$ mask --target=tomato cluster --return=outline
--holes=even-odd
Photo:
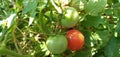
[[[66,35],[58,35],[52,36],[47,39],[46,43],[48,50],[54,54],[59,54],[64,52],[67,48],[72,51],[76,51],[82,48],[84,44],[84,37],[82,33],[78,30],[74,29],[69,29],[71,30],[66,31]],[[61,26],[67,29],[70,28],[71,28],[77,25],[77,24],[79,20],[79,15],[76,9],[75,9],[71,7],[67,7],[64,11],[65,15],[64,13],[62,20],[61,18]]]
[[[48,50],[55,54],[59,54],[64,52],[66,50],[67,46],[69,50],[74,51],[81,49],[84,43],[84,37],[82,33],[77,30],[73,29],[68,31],[67,30],[66,37],[63,35],[58,35],[49,37],[47,41],[46,40],[46,44],[48,48]]]

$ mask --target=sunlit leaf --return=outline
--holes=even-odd
[[[29,13],[31,13],[31,16],[29,18],[29,24],[27,25],[31,25],[34,20],[34,18],[36,14],[35,10],[33,10]]]
[[[23,13],[25,13],[30,12],[29,23],[29,25],[31,25],[33,21],[36,14],[36,10],[38,2],[38,0],[24,0],[23,3],[24,8],[23,9]]]
[[[16,16],[16,14],[12,14],[6,19],[7,21],[7,26],[9,29],[11,25],[12,25],[14,17]]]
[[[84,10],[85,4],[88,2],[85,0],[70,0],[72,1],[70,5],[74,7],[79,11],[82,10]]]
[[[35,10],[37,6],[38,0],[25,0],[23,1],[23,5],[24,9],[23,7],[23,13],[26,13],[32,10]]]
[[[104,30],[102,31],[98,31],[96,32],[99,36],[102,42],[102,46],[100,47],[104,47],[108,42],[110,38],[109,35],[110,37],[109,31],[108,30]]]
[[[103,19],[99,16],[86,16],[86,20],[84,20],[81,24],[86,27],[88,27],[92,26],[96,27],[100,24],[104,23],[104,19]]]
[[[102,12],[104,9],[107,3],[107,0],[89,0],[87,4],[85,5],[85,9],[86,13],[90,14],[91,15],[98,15],[98,13]]]
[[[39,0],[40,4],[40,11],[44,8],[46,7],[48,0]]]

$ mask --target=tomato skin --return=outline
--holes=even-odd
[[[59,54],[64,52],[67,48],[67,40],[65,36],[63,35],[55,35],[57,36],[52,36],[48,38],[46,42],[46,47],[47,45],[48,50],[54,54]]]
[[[61,25],[65,28],[71,28],[75,26],[76,26],[77,22],[78,24],[79,19],[79,15],[76,9],[72,7],[67,7],[66,9],[65,7],[63,18],[61,20]]]
[[[84,44],[84,37],[82,33],[77,30],[73,29],[71,30],[69,30],[66,34],[66,35],[68,42],[68,49],[72,51],[74,51],[78,50],[82,48]]]

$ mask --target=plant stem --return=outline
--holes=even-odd
[[[13,51],[9,50],[5,48],[0,47],[0,55],[5,54],[5,55],[9,55],[15,57],[34,57],[30,55],[25,55],[19,54]]]
[[[6,47],[7,37],[8,33],[5,33],[7,34],[3,37],[5,37],[3,41],[2,42],[1,48],[2,47]]]
[[[63,11],[59,8],[61,7],[59,7],[55,4],[53,0],[50,0],[52,4],[58,12],[59,13],[61,14],[62,12]]]
[[[12,33],[13,41],[18,52],[18,53],[22,53],[21,52],[18,47],[17,43],[16,39],[17,40],[15,35],[15,31],[16,25],[14,25]]]

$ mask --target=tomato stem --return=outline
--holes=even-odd
[[[20,49],[18,48],[17,41],[15,34],[15,31],[16,25],[14,25],[12,33],[13,37],[12,35],[13,41],[15,46],[17,51],[19,52],[17,53],[21,53]]]
[[[5,47],[6,46],[7,38],[8,33],[6,33],[5,37],[2,43],[1,47]]]
[[[25,55],[19,54],[13,51],[6,49],[8,48],[0,47],[0,55],[7,54],[5,55],[9,55],[15,57],[33,57],[30,55]]]
[[[61,8],[56,5],[53,0],[50,0],[52,4],[58,12],[59,13],[61,14],[62,12]]]

